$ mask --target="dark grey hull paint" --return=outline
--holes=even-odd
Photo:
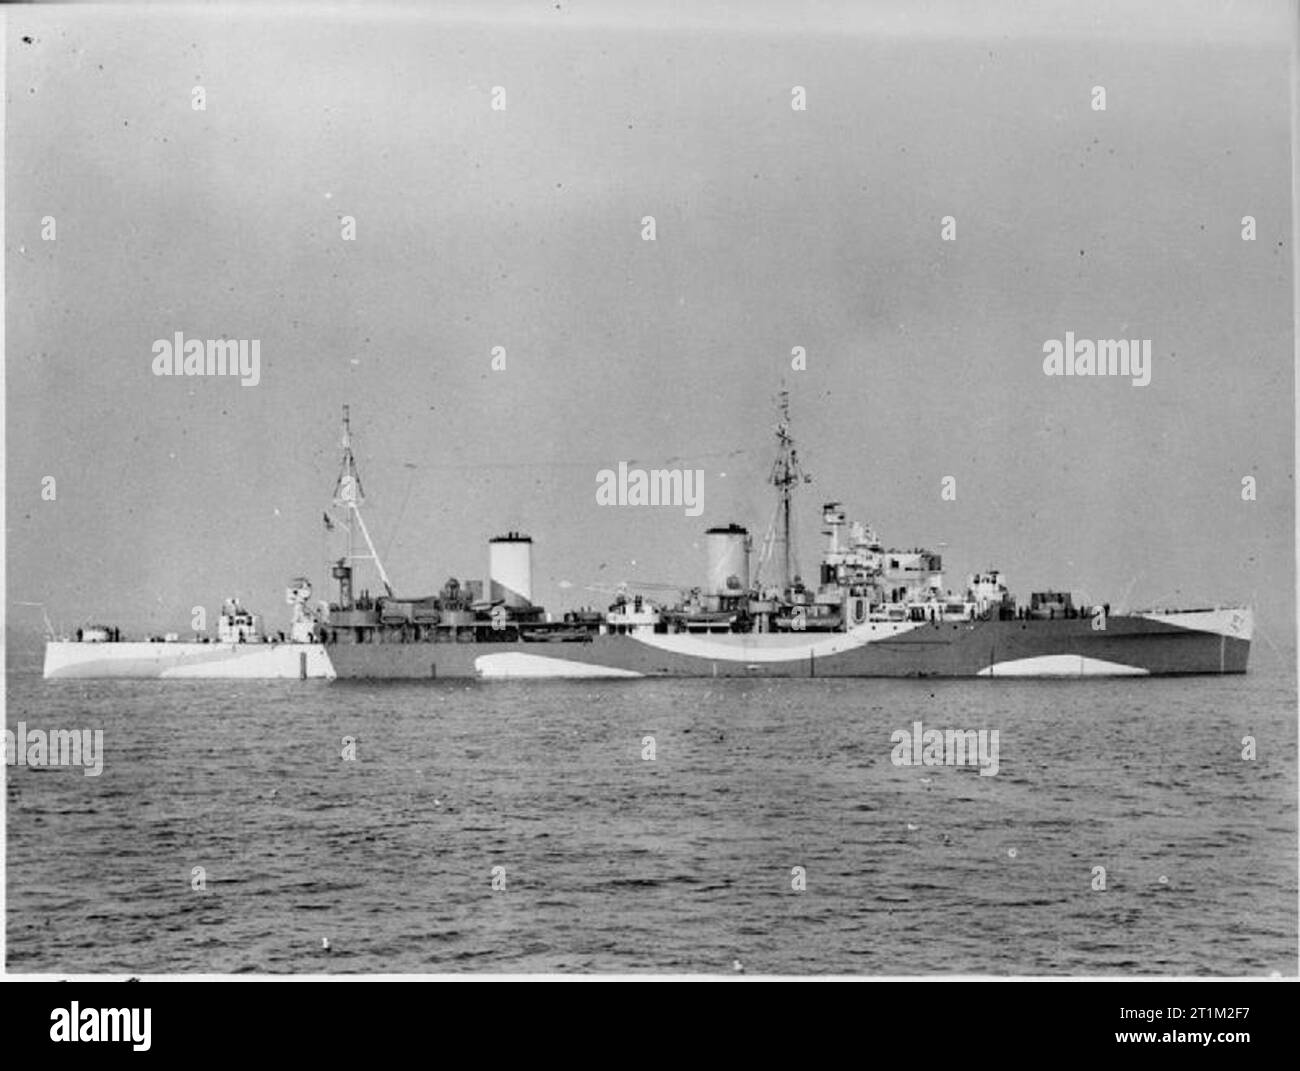
[[[994,675],[1071,676],[1070,672],[1000,671],[1033,658],[1043,663],[1073,658],[1090,660],[1092,673],[1100,663],[1151,675],[1245,673],[1250,640],[1139,616],[1113,616],[1104,631],[1095,630],[1090,619],[1010,621],[929,624],[835,654],[770,661],[747,660],[741,650],[733,660],[660,650],[631,636],[600,636],[578,642],[370,643],[333,642],[326,647],[339,679],[400,679],[473,678],[483,675],[475,661],[489,654],[525,655],[650,677],[974,677]],[[566,676],[562,668],[539,676]]]

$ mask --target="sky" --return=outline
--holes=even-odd
[[[798,561],[814,576],[822,502],[837,500],[891,544],[940,548],[954,589],[973,571],[998,566],[1020,596],[1051,587],[1114,606],[1255,604],[1261,632],[1283,647],[1293,644],[1295,580],[1291,56],[1295,17],[1286,3],[1180,5],[1175,21],[1164,4],[924,5],[578,5],[561,3],[310,8],[17,6],[5,9],[5,616],[12,629],[40,628],[39,601],[66,630],[92,620],[133,630],[188,631],[192,608],[237,594],[274,628],[286,625],[285,581],[302,573],[328,593],[323,520],[338,472],[340,407],[349,404],[370,529],[399,592],[431,594],[449,577],[483,577],[489,537],[517,528],[534,538],[534,598],[554,610],[604,604],[619,581],[692,585],[704,581],[704,528],[738,521],[760,537],[772,513],[774,395],[785,386],[808,483],[796,495]],[[1044,375],[1043,344],[1068,332],[1081,339],[1151,339],[1151,383]],[[597,472],[619,465],[703,470],[705,510],[598,505]],[[184,336],[260,340],[260,381],[153,375],[153,343]]]

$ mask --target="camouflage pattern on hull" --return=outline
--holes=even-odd
[[[722,634],[656,633],[599,636],[568,642],[332,643],[326,647],[338,679],[420,679],[443,678],[520,679],[759,677],[1066,677],[1245,673],[1253,621],[1249,609],[1112,616],[1101,631],[1088,618],[862,625],[841,633]]]

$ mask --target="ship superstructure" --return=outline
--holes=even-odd
[[[1107,605],[1076,605],[1068,592],[1038,592],[1022,607],[997,568],[973,574],[956,593],[945,585],[942,556],[929,548],[888,548],[870,524],[850,520],[838,500],[823,505],[823,549],[815,583],[806,583],[798,572],[791,535],[793,490],[811,481],[800,465],[790,430],[788,396],[782,393],[772,482],[778,504],[755,561],[749,529],[735,523],[706,530],[703,582],[671,599],[625,584],[605,610],[573,610],[554,617],[532,601],[532,539],[514,530],[490,540],[486,579],[448,579],[436,594],[398,597],[379,561],[359,513],[362,499],[345,410],[344,471],[356,493],[334,498],[349,510],[349,551],[332,565],[339,592],[319,630],[335,672],[340,678],[743,676],[940,676],[963,677],[1123,675],[1245,672],[1253,623],[1251,611],[1243,607],[1114,614]],[[385,594],[354,593],[354,561],[373,558]],[[370,554],[355,554],[352,524],[364,537]]]

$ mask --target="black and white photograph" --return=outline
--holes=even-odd
[[[1295,4],[1286,2],[842,2],[438,0],[430,4],[11,4],[4,9],[4,973],[14,979],[475,978],[1296,980],[1298,970],[1296,609]],[[72,1007],[48,1026],[52,1042],[146,1041],[147,1025]],[[1184,1032],[1187,1044],[1248,1042],[1249,1022],[1147,1019],[1104,1029]]]

